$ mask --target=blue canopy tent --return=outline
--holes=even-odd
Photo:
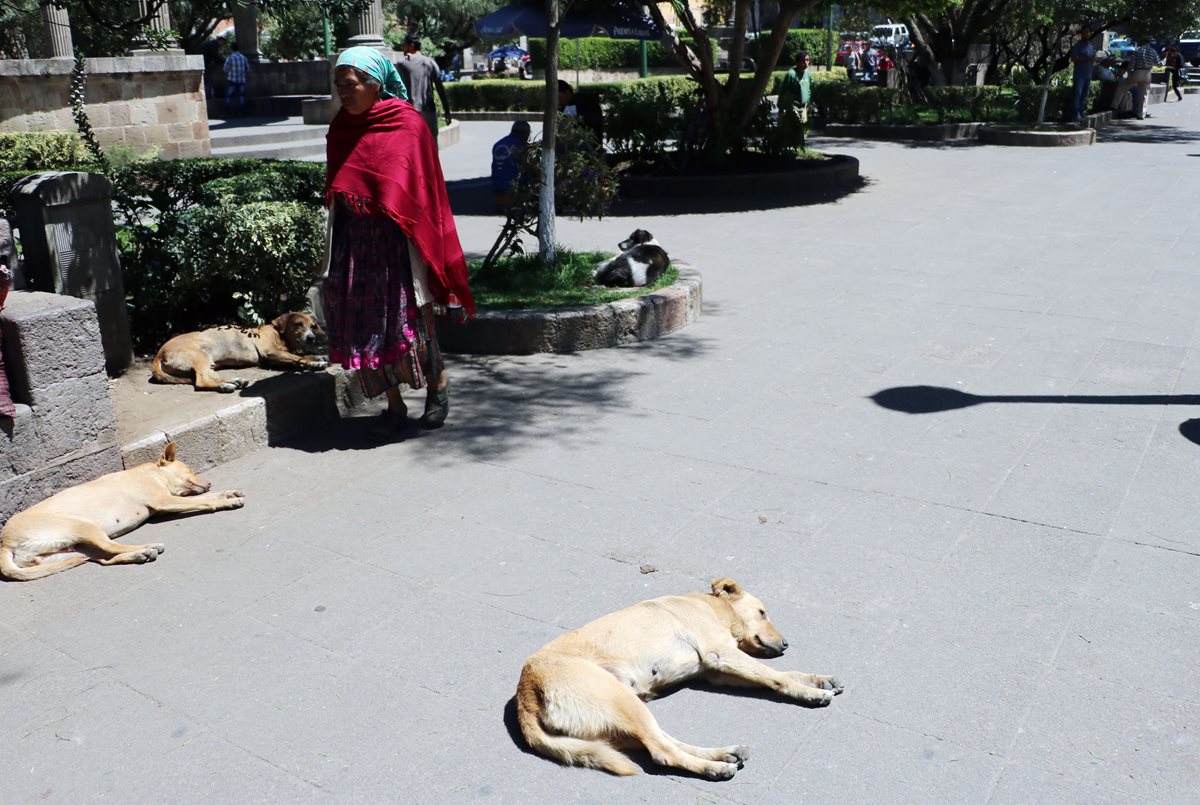
[[[602,9],[569,11],[560,18],[559,30],[561,38],[576,39],[578,56],[578,39],[586,37],[606,37],[614,39],[657,41],[663,37],[663,30],[638,7],[614,3]],[[545,38],[548,33],[545,5],[534,5],[512,5],[501,8],[477,20],[475,24],[476,32],[484,39],[513,39],[521,36]],[[576,84],[578,84],[578,57],[576,61]]]

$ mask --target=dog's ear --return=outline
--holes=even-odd
[[[285,335],[289,321],[292,314],[290,313],[282,314],[272,321],[272,325],[280,335]]]
[[[723,577],[712,580],[712,593],[719,597],[727,597],[731,599],[737,599],[743,594],[743,590],[737,581],[727,577]]]
[[[169,441],[164,447],[162,452],[157,461],[157,466],[161,467],[176,460],[176,448],[177,446],[175,441]]]

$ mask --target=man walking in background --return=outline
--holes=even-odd
[[[445,121],[448,125],[451,121],[451,112],[447,95],[441,79],[441,71],[435,60],[420,53],[421,37],[409,34],[403,41],[404,57],[396,66],[408,91],[409,99],[425,120],[436,140],[438,132],[436,105],[434,97],[435,88],[441,101]]]
[[[231,45],[232,52],[224,61],[224,72],[226,76],[226,90],[224,108],[225,113],[228,117],[235,111],[231,108],[233,97],[237,97],[237,113],[243,112],[245,108],[245,86],[249,69],[249,61],[240,51],[239,45],[235,40]]]
[[[796,54],[795,65],[784,77],[781,83],[778,99],[778,106],[781,115],[795,113],[803,125],[808,123],[808,106],[811,100],[811,76],[808,69],[810,65],[810,58],[808,52],[801,51]]]

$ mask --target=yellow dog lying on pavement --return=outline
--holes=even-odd
[[[712,581],[712,592],[655,598],[608,615],[556,638],[527,659],[522,671],[516,697],[519,726],[530,747],[564,763],[601,769],[619,775],[637,774],[638,768],[618,747],[643,745],[657,764],[680,768],[713,779],[730,779],[749,756],[746,746],[698,747],[682,743],[663,731],[643,702],[659,689],[698,677],[715,684],[763,686],[804,704],[824,706],[844,688],[833,676],[777,671],[750,656],[780,656],[789,645],[770,621],[762,602],[728,577]]]
[[[0,534],[0,577],[20,581],[38,579],[93,560],[104,565],[153,562],[164,550],[163,544],[126,545],[111,539],[132,531],[155,514],[182,514],[240,508],[245,504],[242,491],[208,492],[212,485],[198,476],[185,464],[176,459],[176,442],[168,442],[158,460],[117,472],[65,490],[12,516]]]
[[[214,371],[221,368],[241,368],[258,365],[319,370],[328,367],[328,362],[319,356],[300,354],[310,351],[323,341],[324,331],[312,315],[301,312],[289,312],[281,315],[270,323],[257,328],[225,326],[174,336],[161,347],[151,364],[151,381],[166,384],[193,384],[196,390],[214,390],[227,393],[246,387],[249,382],[241,378],[225,380]]]

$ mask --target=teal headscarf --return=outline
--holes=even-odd
[[[407,91],[394,65],[375,48],[359,46],[348,49],[339,54],[336,66],[349,65],[367,74],[380,83],[379,97],[383,99],[397,97],[403,100],[408,100]]]

